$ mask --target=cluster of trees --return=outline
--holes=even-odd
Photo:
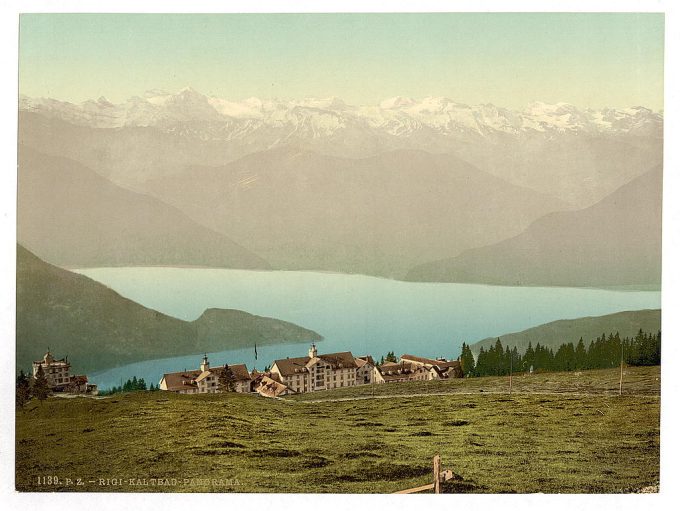
[[[387,362],[391,362],[395,363],[398,361],[396,356],[394,352],[392,351],[391,351],[387,353],[387,355],[381,357],[381,359],[379,365],[382,365]]]
[[[152,382],[148,387],[143,377],[138,379],[135,375],[133,377],[120,386],[115,386],[107,390],[100,391],[98,395],[112,395],[118,393],[126,392],[147,391],[145,390],[154,391],[159,390],[159,387],[154,385]]]
[[[538,343],[533,347],[530,343],[524,354],[520,354],[516,348],[504,347],[498,338],[495,345],[487,349],[481,348],[476,361],[469,346],[463,343],[460,359],[464,376],[477,376],[506,375],[510,372],[543,371],[567,371],[589,369],[609,368],[618,366],[622,360],[629,365],[659,365],[661,361],[661,333],[645,333],[641,329],[635,337],[621,339],[618,333],[607,336],[604,334],[586,345],[582,337],[575,346],[572,342],[563,344],[555,351]]]
[[[41,402],[49,397],[51,391],[47,379],[41,366],[40,366],[34,379],[27,375],[21,369],[16,381],[16,407],[23,408],[34,396]]]

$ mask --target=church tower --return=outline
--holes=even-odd
[[[313,343],[312,343],[308,353],[309,358],[316,358],[317,356],[317,349],[315,344]]]
[[[200,365],[200,370],[203,372],[209,370],[210,367],[209,362],[206,354],[205,353],[202,361]]]

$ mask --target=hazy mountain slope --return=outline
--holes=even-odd
[[[645,332],[655,333],[661,329],[661,310],[651,310],[627,311],[602,316],[563,320],[556,321],[541,325],[520,332],[504,334],[500,336],[503,346],[517,347],[520,353],[524,352],[530,342],[534,348],[538,344],[556,349],[562,344],[572,342],[576,345],[580,338],[584,339],[587,348],[590,341],[604,334],[614,333],[618,332],[622,338],[634,336],[641,329]],[[472,350],[476,355],[482,346],[486,349],[495,344],[497,337],[483,339],[471,345]]]
[[[21,246],[17,246],[17,367],[28,370],[32,361],[40,359],[48,347],[59,356],[68,355],[76,371],[92,371],[141,360],[252,346],[253,342],[268,344],[280,342],[297,342],[321,339],[317,333],[287,322],[251,315],[242,311],[211,309],[193,322],[186,322],[147,308],[84,276],[67,271],[46,263]]]
[[[61,266],[80,267],[132,265],[185,265],[236,268],[269,268],[268,264],[262,259],[220,234],[204,227],[191,220],[178,210],[154,198],[120,188],[76,162],[64,158],[49,156],[24,146],[19,147],[18,192],[18,240],[50,262]]]
[[[417,266],[408,273],[407,279],[417,281],[474,282],[509,285],[602,286],[637,285],[661,285],[661,225],[662,169],[658,167],[625,185],[598,203],[583,210],[553,213],[538,220],[519,235],[492,245],[467,251],[456,257]]]
[[[147,126],[131,126],[119,128],[95,128],[70,123],[59,118],[49,117],[33,112],[19,111],[18,136],[19,143],[47,154],[69,158],[80,163],[119,185],[128,186],[141,182],[150,177],[171,174],[175,170],[191,164],[220,165],[252,152],[248,145],[234,144],[217,139],[207,139],[191,135],[184,126],[169,131]]]
[[[663,158],[663,139],[641,135],[633,136],[623,135],[612,137],[599,134],[586,136],[573,133],[548,138],[526,136],[521,142],[514,138],[498,138],[492,142],[461,145],[454,150],[460,157],[473,163],[481,169],[514,183],[542,192],[559,196],[563,200],[580,208],[591,206],[625,184],[661,163]]]
[[[279,148],[250,155],[222,167],[189,167],[181,174],[150,180],[144,184],[144,191],[182,210],[195,220],[225,234],[247,248],[263,256],[276,268],[325,270],[378,275],[401,278],[413,264],[502,239],[510,233],[518,233],[533,220],[548,212],[568,208],[566,204],[552,197],[510,184],[450,155],[435,155],[421,151],[400,150],[361,159],[337,158],[289,148]]]

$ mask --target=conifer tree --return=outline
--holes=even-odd
[[[497,339],[495,345],[493,349],[494,354],[493,361],[493,374],[499,376],[507,373],[506,365],[504,361],[504,353],[502,344],[499,337]]]
[[[488,361],[489,355],[482,345],[480,349],[477,360],[475,371],[478,376],[487,376],[489,373],[489,365]]]
[[[521,370],[521,356],[520,356],[518,351],[517,346],[514,346],[511,352],[511,363],[512,371],[515,372]]]
[[[28,376],[20,369],[20,373],[17,378],[16,385],[16,406],[21,409],[23,409],[24,405],[30,401],[31,395],[30,380]]]
[[[51,392],[48,382],[41,364],[38,369],[33,383],[32,394],[41,402],[48,398]]]
[[[227,363],[224,367],[220,373],[218,379],[218,387],[221,391],[226,392],[231,392],[235,391],[235,378],[233,372]]]
[[[535,353],[531,343],[530,341],[522,360],[522,367],[524,371],[529,371],[535,364]]]
[[[578,343],[574,353],[574,368],[578,370],[585,369],[588,367],[587,360],[588,357],[583,338],[581,337]]]
[[[470,348],[465,342],[463,342],[460,359],[462,372],[465,377],[475,376],[475,362],[474,357]]]

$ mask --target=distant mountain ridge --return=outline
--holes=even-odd
[[[533,223],[519,235],[489,246],[472,249],[454,257],[417,266],[408,273],[407,280],[418,281],[484,283],[498,285],[539,286],[567,286],[571,287],[661,285],[661,229],[662,169],[658,167],[622,187],[595,205],[582,210],[551,213]]]
[[[82,275],[76,274],[46,263],[20,245],[17,245],[17,295],[16,360],[17,367],[30,371],[31,361],[40,359],[48,346],[59,355],[68,355],[75,371],[84,372],[95,371],[143,360],[251,347],[256,343],[262,345],[266,344],[317,341],[323,339],[318,333],[285,321],[252,315],[240,310],[209,309],[195,321],[184,321],[145,307]]]
[[[651,310],[627,311],[601,316],[572,319],[560,320],[541,325],[519,332],[506,334],[481,340],[470,345],[472,351],[476,355],[483,346],[486,350],[494,344],[499,337],[503,346],[512,348],[517,346],[519,353],[524,353],[530,342],[534,348],[538,342],[543,346],[556,350],[562,344],[573,342],[575,346],[582,337],[587,347],[590,342],[603,334],[607,335],[618,332],[622,338],[634,336],[640,329],[644,332],[655,333],[661,330],[661,310]]]

